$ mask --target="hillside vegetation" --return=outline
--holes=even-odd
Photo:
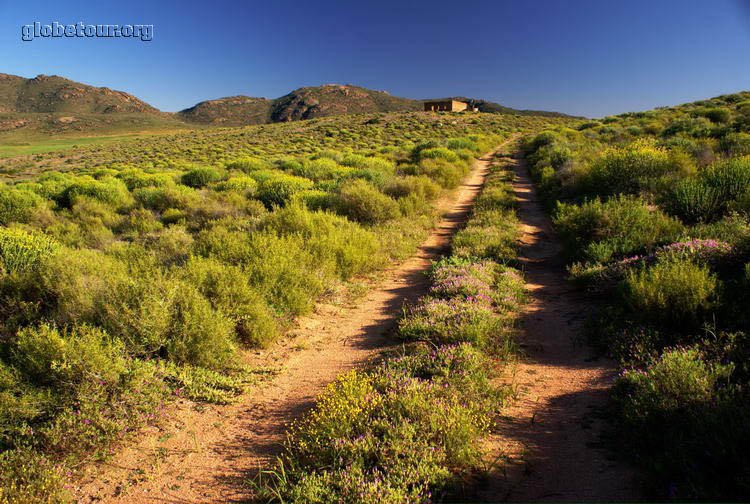
[[[0,186],[0,433],[0,502],[65,502],[65,488],[83,462],[108,456],[108,445],[144,425],[157,423],[175,397],[214,402],[231,401],[260,371],[241,367],[242,349],[267,346],[286,331],[296,316],[309,313],[317,299],[337,285],[410,255],[436,220],[432,201],[459,184],[475,157],[515,131],[532,131],[553,125],[546,119],[516,116],[403,114],[347,116],[292,123],[149,136],[125,142],[80,147],[69,153],[42,154],[5,165],[17,178]],[[25,178],[18,178],[19,168],[28,169]]]
[[[743,501],[750,491],[746,451],[750,443],[750,376],[748,365],[750,346],[750,91],[668,108],[619,115],[580,124],[577,128],[558,127],[527,138],[525,148],[529,169],[549,205],[566,247],[571,279],[595,293],[602,304],[598,315],[589,323],[588,338],[620,361],[623,371],[614,391],[613,420],[621,450],[643,467],[653,498],[661,500]]]

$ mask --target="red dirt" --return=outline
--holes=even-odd
[[[208,503],[245,501],[251,494],[245,480],[260,468],[272,465],[275,456],[280,452],[286,426],[312,405],[316,395],[339,375],[369,361],[395,342],[386,336],[391,332],[402,305],[426,293],[428,285],[424,273],[431,267],[431,262],[447,250],[452,236],[465,221],[472,204],[483,184],[491,158],[486,155],[474,164],[470,174],[458,190],[438,203],[438,208],[446,212],[438,226],[413,257],[384,273],[382,281],[353,307],[347,308],[324,303],[318,304],[314,314],[299,320],[294,339],[286,339],[255,358],[254,363],[267,366],[282,365],[282,370],[269,381],[253,388],[235,404],[227,406],[196,406],[186,401],[176,405],[175,415],[161,428],[143,432],[139,441],[118,453],[111,461],[99,465],[80,487],[73,489],[80,502],[127,503]]]

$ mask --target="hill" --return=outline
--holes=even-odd
[[[0,73],[0,113],[31,113],[106,114],[121,113],[134,114],[163,114],[158,109],[127,93],[110,89],[106,87],[95,87],[73,81],[57,76],[39,75],[31,79]]]
[[[54,75],[39,75],[31,79],[0,73],[0,139],[5,143],[23,141],[52,135],[109,134],[147,130],[185,129],[187,125],[170,114],[163,112],[130,94],[105,87],[94,87]]]
[[[178,118],[187,122],[228,126],[263,124],[270,122],[273,102],[264,98],[256,98],[241,95],[204,101],[194,106],[176,113]]]
[[[203,102],[177,113],[178,117],[188,122],[205,124],[232,125],[246,125],[299,120],[336,115],[387,112],[422,111],[425,100],[418,100],[393,96],[386,92],[374,90],[352,85],[327,84],[322,86],[306,87],[295,90],[284,96],[273,100],[243,96],[224,98]],[[559,117],[567,117],[566,115],[554,112],[523,110],[518,110],[485,100],[474,99],[465,97],[438,98],[438,100],[456,99],[474,104],[481,112]]]
[[[177,113],[179,118],[188,122],[229,126],[260,124],[274,122],[283,122],[336,115],[379,112],[416,111],[423,109],[420,102],[405,98],[394,97],[385,92],[373,90],[351,85],[326,84],[321,86],[300,88],[274,100],[244,96],[238,96],[205,101]]]

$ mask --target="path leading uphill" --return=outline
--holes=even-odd
[[[641,500],[634,474],[630,468],[609,458],[607,452],[598,447],[603,421],[597,418],[596,411],[606,404],[608,391],[615,378],[615,364],[605,359],[595,359],[591,350],[573,341],[580,333],[586,313],[587,302],[578,291],[565,281],[565,265],[560,257],[561,247],[522,162],[516,162],[514,188],[519,204],[518,215],[522,228],[520,255],[531,300],[525,311],[524,332],[520,342],[526,356],[515,368],[512,380],[520,395],[504,412],[493,448],[505,454],[507,460],[489,480],[479,500],[489,502],[624,502]]]
[[[285,426],[311,406],[316,395],[339,375],[370,360],[395,342],[386,336],[393,329],[402,305],[426,293],[428,285],[424,273],[431,267],[431,261],[447,250],[452,236],[465,221],[486,176],[492,156],[486,155],[475,163],[462,186],[449,197],[438,202],[438,208],[445,213],[438,226],[412,257],[402,264],[385,272],[383,280],[350,309],[323,303],[317,306],[314,315],[299,319],[294,338],[282,341],[260,359],[259,365],[283,365],[282,371],[271,380],[250,390],[240,403],[228,406],[205,406],[201,412],[187,404],[182,405],[164,430],[146,433],[142,441],[116,456],[76,492],[81,502],[120,503],[226,503],[247,500],[249,490],[244,480],[260,468],[269,468],[280,450]],[[512,142],[512,137],[497,149]]]

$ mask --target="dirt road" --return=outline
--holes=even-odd
[[[472,170],[460,188],[437,204],[445,213],[438,226],[410,259],[386,272],[381,283],[367,294],[352,309],[319,303],[313,315],[299,320],[295,339],[283,341],[262,357],[267,364],[283,364],[283,370],[270,381],[253,389],[234,406],[206,406],[199,411],[187,404],[181,405],[163,430],[144,433],[142,441],[126,449],[97,471],[83,487],[75,490],[81,502],[126,503],[207,503],[244,501],[249,491],[243,480],[262,467],[269,467],[280,450],[285,427],[311,405],[316,395],[339,375],[370,360],[394,342],[388,337],[404,302],[412,301],[427,292],[426,272],[434,259],[447,250],[452,236],[466,219],[472,204],[484,181],[491,157],[485,156],[474,163]]]
[[[520,255],[531,300],[525,311],[524,331],[520,341],[526,355],[515,368],[513,380],[520,395],[504,413],[493,448],[504,452],[508,462],[491,476],[480,497],[482,502],[623,502],[640,500],[638,485],[630,468],[608,458],[608,453],[598,447],[603,422],[595,414],[607,401],[607,390],[615,378],[614,363],[604,359],[595,359],[591,351],[583,345],[574,343],[586,314],[587,301],[565,281],[565,268],[560,256],[561,247],[522,162],[516,162],[514,190],[519,202],[518,216],[522,225],[522,233]]]

